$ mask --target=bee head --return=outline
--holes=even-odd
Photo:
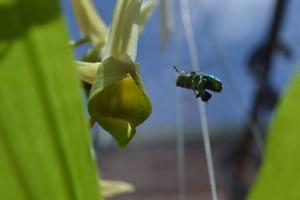
[[[176,86],[182,87],[186,87],[185,86],[187,82],[187,78],[185,73],[183,72],[179,72],[177,76],[176,82]]]
[[[176,84],[176,86],[182,87],[186,87],[185,86],[187,80],[186,73],[183,71],[179,71],[175,65],[173,67],[177,73]]]

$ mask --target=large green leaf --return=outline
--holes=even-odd
[[[268,136],[266,151],[262,167],[259,174],[258,179],[249,198],[251,200],[268,200],[266,199],[275,200],[300,200],[300,123],[300,119],[299,115],[300,111],[300,74],[298,73],[280,103],[273,120]]]
[[[72,53],[67,44],[68,40],[63,22],[59,12],[58,2],[54,0],[0,0],[0,20],[1,24],[0,35],[0,148],[0,199],[9,200],[99,200],[99,189],[95,162],[91,155],[91,147],[89,134],[80,94],[80,84],[71,58]]]

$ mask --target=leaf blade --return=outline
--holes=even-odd
[[[280,102],[273,120],[271,124],[268,136],[266,152],[262,167],[261,167],[258,178],[251,193],[250,194],[248,199],[258,200],[263,199],[272,199],[276,200],[285,199],[295,200],[300,198],[300,177],[298,174],[300,167],[300,162],[299,158],[300,150],[300,137],[299,133],[300,127],[298,112],[299,113],[300,92],[299,88],[300,82],[300,74],[298,73]]]
[[[58,2],[50,0],[40,1],[36,0],[20,1],[6,0],[6,2],[0,2],[1,16],[0,22],[10,24],[10,29],[1,29],[0,34],[0,96],[1,100],[0,109],[0,148],[4,155],[0,157],[1,173],[0,189],[0,199],[64,199],[99,199],[99,192],[95,162],[91,157],[88,131],[80,97],[80,87],[71,57],[72,53],[67,44],[68,40],[62,18],[60,16]]]

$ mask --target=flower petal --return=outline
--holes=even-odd
[[[91,39],[93,46],[102,47],[105,43],[107,38],[108,30],[108,29],[105,24],[101,18],[98,14],[91,0],[72,0],[73,9],[78,23],[81,31],[84,35],[89,37]]]
[[[124,194],[130,193],[134,192],[135,188],[132,184],[122,181],[104,180],[100,180],[101,190],[101,192],[104,198],[109,198],[117,196]]]
[[[75,64],[78,70],[80,77],[81,80],[91,84],[93,84],[95,81],[97,73],[97,71],[101,63],[99,62],[92,63],[88,62],[76,61]]]
[[[118,0],[115,8],[112,22],[111,27],[109,34],[108,40],[104,48],[102,58],[105,59],[110,56],[114,56],[116,58],[121,58],[126,54],[130,57],[133,62],[136,57],[138,37],[139,33],[139,20],[141,8],[142,0]]]
[[[125,62],[119,59],[112,57],[110,57],[100,64],[98,71],[96,80],[92,87],[88,105],[90,115],[107,131],[113,136],[121,148],[125,147],[134,136],[136,127],[147,119],[151,112],[151,104],[148,96],[144,88],[141,78],[137,71],[137,65],[132,62]]]
[[[143,31],[144,27],[144,25],[146,22],[150,17],[155,7],[159,4],[158,1],[159,0],[148,0],[148,1],[142,4],[140,16],[138,21],[139,27],[139,33],[140,35]]]

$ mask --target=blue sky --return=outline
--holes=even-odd
[[[198,49],[198,54],[202,71],[219,77],[224,83],[224,91],[220,94],[215,94],[207,106],[209,126],[241,126],[250,108],[255,88],[255,83],[247,71],[246,64],[249,55],[258,44],[263,40],[268,30],[275,0],[268,0],[193,0],[190,7]],[[177,0],[173,0],[173,9],[174,29],[165,50],[160,50],[160,17],[158,8],[146,25],[144,32],[139,41],[137,60],[141,65],[141,70],[144,82],[152,102],[153,112],[151,116],[139,129],[150,129],[154,130],[160,128],[173,129],[176,119],[176,100],[180,103],[185,111],[181,113],[186,126],[199,128],[199,115],[194,92],[174,87],[176,75],[172,68],[174,64],[187,71],[191,69],[186,41]],[[287,86],[290,75],[294,73],[299,62],[300,44],[299,13],[300,1],[291,0],[286,15],[280,37],[291,49],[294,56],[288,61],[279,55],[274,60],[274,69],[272,73],[272,82],[275,87],[281,90]],[[71,39],[78,39],[80,35],[68,0],[63,0],[63,7],[69,26]],[[115,1],[105,1],[95,0],[96,6],[106,22],[110,22]],[[240,100],[230,82],[229,77],[223,72],[226,65],[235,85],[241,94],[245,107],[240,106]],[[225,64],[220,58],[214,45],[218,44],[219,50],[226,57]],[[76,52],[77,57],[85,50],[81,49]]]

